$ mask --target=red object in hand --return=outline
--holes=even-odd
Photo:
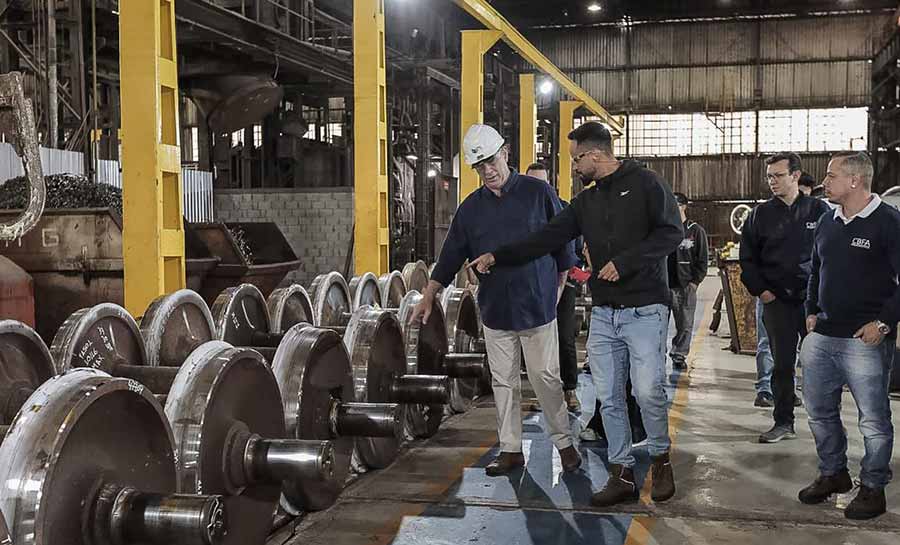
[[[579,283],[584,283],[590,278],[591,274],[591,270],[584,270],[576,266],[574,266],[569,270],[568,275],[569,277]]]

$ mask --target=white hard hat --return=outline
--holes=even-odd
[[[479,124],[474,124],[468,130],[463,141],[463,150],[466,163],[471,166],[490,158],[497,154],[506,142],[495,129],[487,125]]]

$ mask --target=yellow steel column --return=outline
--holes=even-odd
[[[535,145],[537,134],[537,110],[535,98],[535,74],[524,74],[519,75],[520,91],[519,118],[519,169],[523,173],[529,164],[536,161],[536,152]]]
[[[485,53],[500,39],[503,33],[496,31],[476,30],[478,31],[462,31],[461,72],[461,80],[460,151],[459,203],[479,187],[479,180],[477,174],[464,163],[462,141],[468,128],[474,124],[483,123],[484,58]]]
[[[574,120],[574,113],[583,103],[579,101],[561,101],[559,105],[560,110],[558,164],[559,166],[558,179],[559,197],[564,200],[571,202],[573,185],[572,162],[569,150],[569,145],[568,134],[573,130]]]
[[[354,0],[353,29],[354,65],[354,140],[355,230],[354,234],[355,270],[357,274],[371,272],[377,275],[389,272],[389,241],[388,154],[386,94],[384,0]]]
[[[179,109],[174,0],[130,0],[119,4],[120,77],[121,93],[123,193],[123,242],[125,307],[135,316],[141,316],[151,301],[160,295],[185,288],[184,232],[182,216],[180,151],[179,144]]]

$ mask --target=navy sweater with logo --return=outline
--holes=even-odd
[[[830,208],[824,201],[806,196],[801,193],[790,206],[778,198],[773,198],[757,206],[743,225],[740,249],[741,279],[751,295],[758,296],[768,289],[779,299],[799,305],[805,301],[811,263],[811,253],[815,228],[818,220]]]
[[[897,285],[900,271],[900,211],[883,202],[867,217],[856,217],[847,225],[832,212],[824,214],[816,226],[810,279],[806,304],[807,315],[818,315],[816,332],[827,336],[849,338],[862,326],[875,320],[881,320],[894,328],[900,320],[900,290]]]

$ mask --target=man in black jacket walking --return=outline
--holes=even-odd
[[[708,241],[706,232],[699,224],[688,219],[686,213],[688,198],[682,193],[675,193],[684,230],[684,238],[676,250],[668,258],[669,283],[673,298],[672,312],[675,320],[676,333],[672,340],[670,354],[674,369],[683,370],[687,368],[686,362],[691,342],[697,299],[697,292],[699,285],[706,276],[708,265]]]
[[[802,194],[798,186],[801,170],[800,157],[793,153],[781,153],[768,158],[766,178],[774,197],[757,206],[743,225],[740,250],[741,279],[751,294],[759,297],[763,304],[763,321],[770,340],[770,345],[775,365],[772,377],[772,393],[774,398],[773,427],[759,436],[759,443],[771,443],[794,438],[795,368],[798,342],[806,335],[804,304],[811,267],[811,258],[816,222],[829,208],[825,202]]]
[[[613,155],[611,135],[601,123],[590,122],[569,133],[570,151],[577,172],[586,182],[597,181],[574,198],[571,204],[540,230],[517,243],[506,245],[481,256],[470,265],[486,274],[495,263],[502,267],[523,264],[554,251],[583,234],[594,265],[600,268],[590,280],[593,304],[590,332],[587,346],[593,381],[602,405],[602,419],[608,442],[609,478],[604,488],[592,497],[592,505],[605,506],[636,499],[639,491],[634,478],[631,432],[625,401],[625,383],[630,376],[648,436],[647,444],[652,458],[652,499],[663,502],[675,494],[675,483],[669,458],[668,401],[664,386],[666,341],[671,293],[669,289],[666,258],[683,241],[683,231],[674,196],[667,183],[654,172],[630,160],[620,161]]]

